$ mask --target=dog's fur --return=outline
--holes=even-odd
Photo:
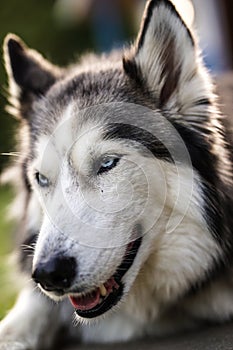
[[[125,51],[99,57],[84,57],[79,64],[63,69],[54,66],[33,50],[28,49],[19,38],[10,34],[5,39],[4,50],[10,90],[10,112],[21,119],[20,144],[21,166],[14,170],[18,182],[19,230],[22,235],[20,257],[22,269],[40,281],[35,271],[56,256],[72,259],[72,284],[60,294],[42,289],[50,298],[61,301],[55,304],[31,282],[22,291],[15,306],[0,324],[0,341],[11,349],[43,349],[51,347],[62,327],[70,335],[89,342],[104,342],[121,341],[162,334],[196,326],[204,322],[222,322],[230,319],[233,314],[233,289],[232,266],[233,248],[232,149],[227,140],[210,77],[203,64],[195,37],[168,0],[149,0],[138,37],[134,45]],[[122,278],[122,296],[117,304],[103,315],[90,320],[76,315],[77,328],[72,323],[74,310],[66,297],[83,295],[99,287],[110,278],[121,264],[125,255],[130,265]],[[127,258],[131,241],[138,242],[137,253],[133,260],[131,255]],[[105,167],[117,159],[117,163],[107,172]],[[36,244],[32,262],[32,250],[24,248]]]

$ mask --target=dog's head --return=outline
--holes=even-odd
[[[62,69],[54,66],[33,50],[28,49],[15,35],[8,35],[4,45],[6,66],[9,75],[11,112],[18,115],[23,119],[29,139],[24,156],[31,188],[30,216],[42,214],[36,223],[39,233],[34,255],[33,278],[50,297],[61,298],[68,296],[80,316],[93,319],[111,309],[129,292],[141,273],[145,262],[153,255],[153,264],[148,269],[153,271],[149,285],[161,291],[161,297],[174,298],[185,292],[205,271],[216,257],[218,247],[211,235],[203,218],[203,199],[196,182],[206,176],[205,165],[193,173],[189,154],[178,132],[183,132],[186,142],[191,138],[189,129],[209,123],[209,106],[214,98],[198,53],[197,45],[190,31],[180,17],[175,8],[168,0],[150,0],[147,5],[139,34],[134,46],[121,55],[116,53],[107,57],[91,59],[85,58],[79,66]],[[200,244],[200,232],[205,232],[203,240]],[[194,198],[192,192],[194,186],[198,187]],[[202,155],[197,147],[196,156]],[[189,232],[184,228],[189,222]],[[179,235],[177,229],[180,224]],[[198,244],[193,246],[195,240]]]

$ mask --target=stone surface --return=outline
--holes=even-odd
[[[61,350],[128,350],[194,350],[233,350],[233,324],[229,323],[224,325],[212,327],[189,333],[162,339],[158,340],[148,340],[140,341],[133,343],[124,344],[104,345],[78,345],[65,348]]]

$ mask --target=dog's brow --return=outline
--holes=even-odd
[[[126,139],[130,140],[135,141],[143,145],[148,151],[152,153],[152,155],[159,159],[167,161],[172,162],[172,157],[169,151],[161,141],[155,136],[151,133],[143,129],[133,125],[120,123],[113,123],[108,125],[108,129],[104,135],[104,139]]]

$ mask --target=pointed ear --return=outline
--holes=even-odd
[[[8,34],[4,41],[4,59],[9,82],[10,96],[9,100],[14,109],[13,114],[21,115],[22,117],[26,118],[27,110],[30,106],[33,100],[46,93],[52,84],[54,84],[60,73],[58,68],[54,66],[43,58],[39,53],[26,47],[26,45],[22,42],[20,38],[13,34]]]
[[[181,100],[186,94],[188,98],[187,86],[195,77],[197,73],[197,68],[200,63],[197,46],[191,31],[186,25],[176,10],[172,3],[168,0],[150,0],[147,4],[137,40],[130,52],[126,53],[123,59],[123,65],[126,73],[133,79],[134,79],[150,92],[157,102],[159,108],[165,109],[171,106],[180,94],[182,92]]]

